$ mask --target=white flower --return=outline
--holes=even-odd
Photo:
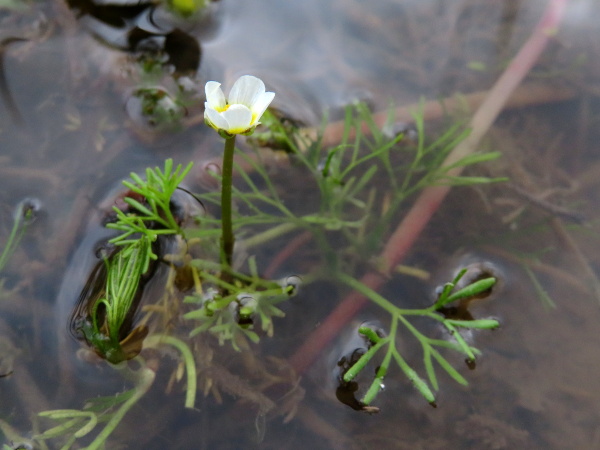
[[[237,134],[250,134],[259,123],[261,117],[275,96],[274,92],[265,92],[265,86],[261,79],[248,75],[244,75],[235,82],[227,99],[222,91],[220,83],[213,81],[207,82],[205,88],[206,97],[204,118],[206,123],[225,136],[231,136]]]

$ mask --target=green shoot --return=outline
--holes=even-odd
[[[83,438],[88,439],[96,433],[91,443],[85,449],[100,449],[107,448],[107,440],[123,419],[127,413],[148,391],[154,382],[155,372],[146,366],[143,358],[139,357],[135,360],[142,366],[136,370],[131,369],[126,363],[111,366],[134,384],[133,388],[119,394],[102,397],[96,397],[87,401],[81,410],[71,409],[62,409],[39,412],[40,417],[52,420],[59,423],[35,436],[34,440],[40,443],[61,441],[61,449],[70,449]],[[193,408],[195,403],[197,374],[195,361],[189,346],[179,339],[169,336],[153,335],[147,339],[147,347],[152,348],[158,348],[163,345],[171,345],[181,352],[187,375],[187,382],[185,408]],[[98,425],[105,423],[104,427],[98,430]]]
[[[146,170],[146,181],[134,173],[129,174],[133,182],[124,180],[123,184],[134,193],[141,197],[141,201],[131,196],[124,197],[124,201],[131,207],[133,212],[126,213],[116,207],[113,208],[117,216],[117,222],[106,224],[107,228],[121,231],[122,233],[108,242],[118,245],[126,245],[131,242],[127,238],[134,237],[139,233],[147,235],[153,242],[158,235],[171,234],[185,235],[183,231],[175,218],[171,209],[171,199],[176,190],[192,167],[194,163],[189,163],[184,169],[180,164],[173,170],[173,159],[166,159],[163,171],[158,167]]]
[[[440,296],[434,305],[437,310],[449,303],[475,296],[489,290],[495,284],[496,280],[492,277],[479,280],[455,292],[452,292],[457,284],[467,271],[463,269],[452,282],[446,284]]]
[[[101,357],[114,364],[133,358],[141,351],[141,344],[147,333],[146,327],[138,327],[132,330],[132,318],[135,314],[142,291],[141,280],[150,270],[150,263],[158,257],[154,252],[153,245],[160,236],[177,234],[185,238],[184,233],[172,211],[171,199],[177,188],[192,167],[192,162],[184,169],[179,164],[173,171],[173,161],[169,159],[165,161],[164,170],[158,168],[146,170],[146,181],[132,172],[131,176],[132,182],[126,181],[122,183],[134,194],[124,196],[124,200],[131,209],[130,213],[114,207],[117,218],[115,222],[107,224],[107,228],[118,230],[122,233],[108,242],[121,248],[105,259],[106,285],[99,297],[90,299],[92,303],[88,306],[89,316],[79,328],[85,339]],[[140,199],[134,198],[135,193]]]
[[[0,272],[4,269],[8,261],[13,254],[22,238],[27,228],[35,219],[35,215],[39,208],[38,202],[31,199],[25,199],[16,206],[13,216],[13,226],[2,251],[0,254]]]

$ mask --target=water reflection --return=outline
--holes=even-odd
[[[167,57],[166,63],[172,65],[175,72],[179,75],[195,73],[199,67],[201,54],[200,44],[196,38],[178,27],[177,18],[167,12],[164,6],[153,2],[121,3],[123,4],[96,2],[92,0],[68,0],[68,6],[75,10],[81,23],[106,45],[137,54],[155,54],[164,53]]]
[[[118,49],[132,56],[132,65],[126,69],[136,82],[135,87],[128,89],[125,109],[133,123],[140,127],[140,133],[148,132],[181,131],[183,118],[188,115],[187,107],[199,103],[197,86],[201,81],[195,79],[201,64],[201,49],[200,38],[209,35],[203,30],[212,28],[211,24],[214,13],[208,6],[200,8],[192,18],[186,18],[165,4],[152,2],[122,3],[106,3],[89,0],[72,0],[67,3],[76,12],[80,23],[94,36],[108,48]]]

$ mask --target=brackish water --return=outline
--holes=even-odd
[[[121,179],[172,158],[178,163],[196,162],[185,187],[196,192],[211,188],[201,167],[222,151],[222,139],[196,119],[202,115],[204,82],[217,79],[227,87],[242,74],[258,75],[276,95],[274,106],[286,116],[310,126],[319,125],[325,112],[331,120],[342,117],[344,106],[361,99],[374,110],[489,89],[533,28],[547,2],[541,0],[379,1],[236,2],[225,0],[211,4],[207,15],[192,21],[174,17],[163,7],[122,4],[101,8],[91,2],[0,3],[0,28],[5,82],[0,111],[0,244],[9,235],[14,207],[26,197],[38,199],[42,208],[0,278],[0,367],[7,376],[0,378],[0,416],[7,445],[17,437],[29,438],[52,425],[31,420],[44,409],[81,408],[87,399],[119,393],[129,384],[106,364],[85,362],[74,354],[80,345],[68,333],[69,314],[96,259],[95,246],[107,232],[101,228],[103,214],[119,192]],[[472,315],[499,318],[501,329],[473,333],[470,339],[483,353],[471,371],[457,354],[448,358],[470,383],[466,388],[439,372],[440,388],[434,410],[396,368],[385,378],[385,391],[377,398],[378,414],[368,415],[345,406],[335,398],[335,364],[357,324],[368,320],[385,327],[390,319],[377,307],[367,307],[343,330],[340,341],[325,345],[320,358],[299,380],[284,364],[348,291],[327,281],[309,286],[283,308],[288,316],[275,322],[275,335],[252,348],[257,360],[209,343],[194,348],[204,355],[223,352],[207,370],[221,381],[220,392],[199,392],[195,410],[184,410],[182,385],[170,379],[178,355],[144,355],[161,361],[155,383],[145,396],[125,417],[106,448],[154,449],[205,448],[474,448],[507,449],[518,448],[587,449],[600,447],[599,337],[596,328],[600,320],[598,210],[600,91],[598,4],[592,0],[569,1],[563,24],[527,80],[573,90],[572,99],[503,112],[481,147],[502,152],[504,157],[473,174],[509,177],[520,189],[498,185],[455,189],[403,261],[432,275],[427,280],[395,273],[380,294],[409,308],[430,305],[436,287],[467,263],[487,263],[501,280],[493,297],[472,307]],[[305,181],[291,168],[271,167],[289,204],[301,209],[307,203]],[[183,106],[169,108],[168,117],[142,114],[145,93],[173,94],[184,85]],[[308,270],[318,251],[309,246],[277,272],[277,277]],[[140,75],[140,58],[155,51],[163,55],[156,67],[169,67],[164,72]],[[420,347],[408,338],[400,347],[406,360],[422,371]],[[281,248],[255,250],[265,262]],[[436,132],[452,120],[431,122]],[[564,210],[578,214],[575,222]]]

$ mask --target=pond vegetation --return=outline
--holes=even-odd
[[[0,364],[5,402],[0,418],[5,448],[280,448],[314,441],[316,448],[449,448],[533,448],[538,444],[560,449],[565,440],[531,421],[556,394],[593,405],[589,388],[563,387],[538,393],[525,373],[528,341],[540,330],[542,342],[529,356],[541,359],[551,311],[561,310],[563,291],[600,299],[595,257],[589,253],[597,243],[594,221],[581,211],[582,196],[560,166],[583,173],[580,182],[593,192],[597,161],[592,157],[589,172],[563,156],[535,109],[577,98],[577,79],[595,71],[580,57],[571,57],[567,82],[543,82],[544,52],[570,9],[563,0],[546,1],[518,30],[519,46],[495,69],[477,60],[461,61],[470,73],[485,72],[492,89],[439,100],[416,99],[408,106],[359,98],[344,102],[341,108],[304,115],[307,102],[290,101],[304,89],[246,75],[257,66],[248,66],[226,97],[203,51],[234,7],[202,1],[136,3],[56,2],[48,7],[31,3],[0,5],[13,29],[37,13],[52,14],[51,26],[36,24],[29,35],[3,39],[0,57],[25,58],[53,37],[86,29],[99,43],[91,48],[110,55],[109,68],[93,68],[94,58],[81,59],[81,73],[103,74],[95,83],[105,96],[69,99],[66,108],[48,86],[61,68],[38,80],[45,97],[22,100],[2,71],[3,124],[1,134],[6,176],[35,181],[8,220],[3,220],[0,280],[3,315],[0,325]],[[595,100],[582,100],[580,158],[584,158],[597,118]],[[597,314],[595,302],[579,300],[567,310],[589,330]],[[44,167],[66,146],[73,157],[83,144],[89,152],[86,162]],[[365,7],[344,0],[348,13],[343,25],[360,32],[358,13]],[[15,204],[24,187],[17,182],[7,186],[1,204]],[[539,130],[545,153],[519,152]],[[499,382],[507,398],[488,411],[495,381]],[[439,20],[466,20],[470,10],[466,5],[453,16],[446,10]],[[507,34],[516,5],[503,11],[501,37]],[[577,269],[575,273],[550,260],[564,253]],[[23,156],[16,150],[35,137],[40,147]],[[386,68],[418,82],[403,63]],[[575,446],[599,440],[588,428]],[[418,427],[439,430],[437,435],[419,436]],[[408,411],[405,424],[396,424],[404,403]],[[411,12],[437,15],[434,5]],[[556,345],[564,352],[574,344],[567,339]],[[544,414],[544,424],[567,421]],[[38,140],[33,125],[49,130]],[[550,292],[548,277],[563,284]],[[586,370],[576,375],[589,387]],[[467,256],[448,262],[456,251]],[[512,115],[498,116],[507,107]]]

